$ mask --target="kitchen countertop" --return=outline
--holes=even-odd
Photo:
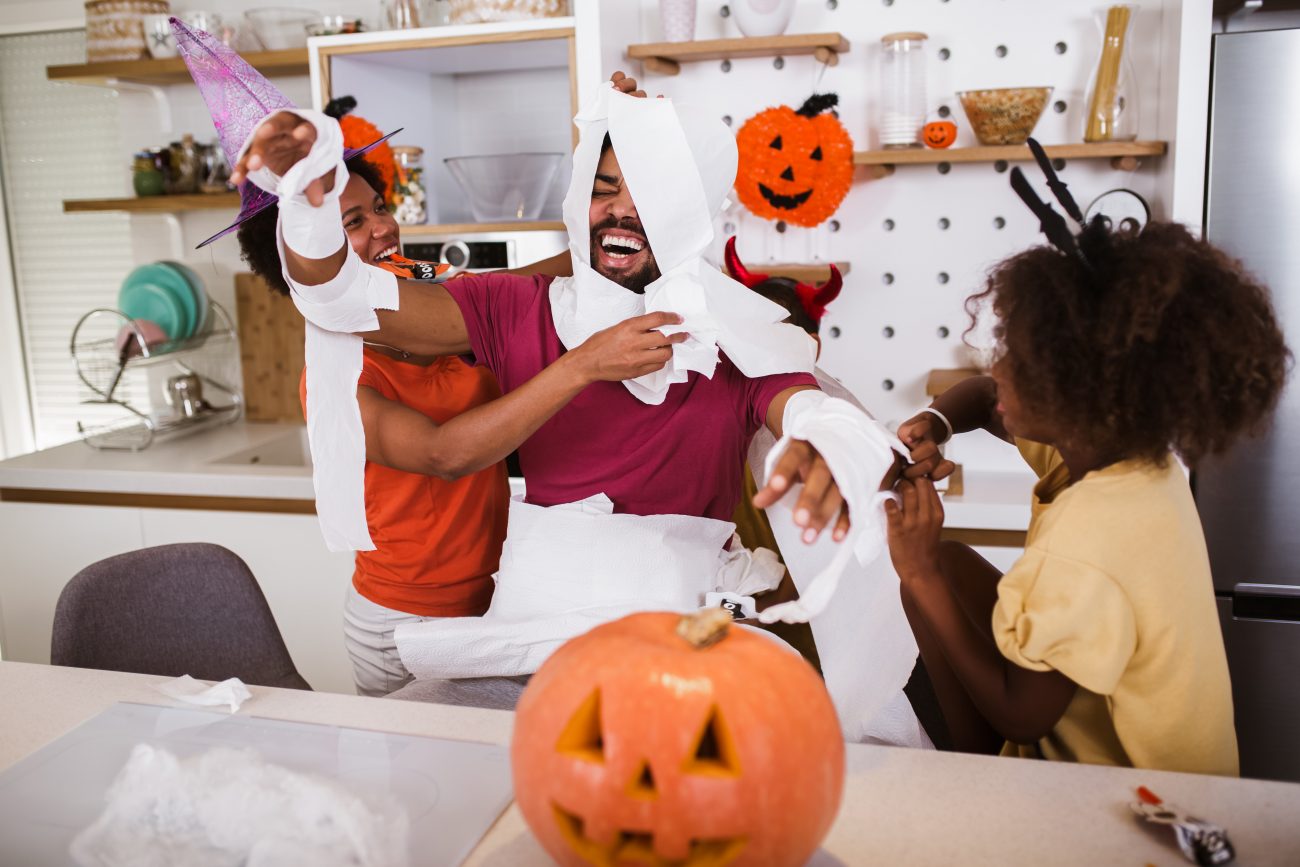
[[[848,770],[841,811],[812,865],[907,864],[911,865],[1106,864],[1185,865],[1167,830],[1142,824],[1127,808],[1137,785],[1146,785],[1170,802],[1227,827],[1242,865],[1292,865],[1300,863],[1300,785],[850,744],[847,755]],[[151,686],[166,679],[152,676],[3,662],[0,670],[0,754],[0,769],[10,765],[118,701],[172,705]],[[251,687],[252,696],[240,713],[263,717],[468,741],[509,743],[513,713],[333,694]],[[474,851],[466,864],[520,867],[550,864],[512,804]]]
[[[78,441],[0,462],[0,488],[16,492],[81,492],[93,494],[290,501],[301,501],[303,511],[310,511],[314,498],[304,425],[240,421],[182,438],[159,442],[140,452],[98,451]],[[1021,532],[1029,522],[1029,493],[1033,483],[1032,474],[1002,470],[982,471],[970,464],[964,466],[964,494],[945,498],[946,527]],[[523,493],[523,479],[511,478],[512,494]],[[76,497],[66,496],[60,502],[76,502]],[[88,503],[106,503],[102,500],[86,499]]]

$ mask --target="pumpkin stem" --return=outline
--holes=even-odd
[[[712,607],[699,610],[682,616],[678,623],[676,633],[697,649],[706,648],[722,640],[727,634],[733,619],[731,614],[721,608]]]
[[[832,108],[838,104],[838,95],[833,93],[825,94],[812,94],[796,112],[800,116],[811,118],[827,110]]]
[[[351,96],[341,96],[330,101],[326,106],[324,113],[338,121],[357,107],[357,100]]]

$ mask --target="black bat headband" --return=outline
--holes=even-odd
[[[1011,186],[1040,221],[1040,229],[1052,244],[1067,255],[1075,256],[1091,270],[1091,264],[1081,250],[1074,233],[1064,218],[1039,197],[1019,167],[1014,167],[1011,172]],[[1041,145],[1031,137],[1026,141],[1034,157],[1047,179],[1048,185],[1056,199],[1068,215],[1079,225],[1084,225],[1084,216],[1068,189],[1068,185],[1060,180]]]

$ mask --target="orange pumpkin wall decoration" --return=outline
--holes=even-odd
[[[736,187],[738,198],[751,213],[769,220],[781,220],[807,227],[816,226],[831,217],[841,204],[851,185],[853,173],[853,143],[847,131],[830,109],[839,102],[836,94],[814,94],[797,111],[786,105],[767,109],[747,120],[738,133],[739,165]]]
[[[533,678],[518,704],[512,748],[515,797],[525,819],[549,855],[562,865],[608,867],[625,864],[706,867],[804,864],[828,831],[838,809],[844,780],[844,745],[835,710],[820,678],[803,659],[764,636],[730,626],[730,615],[718,608],[690,614],[640,613],[600,626],[562,646]]]
[[[925,124],[922,131],[922,137],[924,144],[931,148],[938,149],[946,149],[955,142],[957,131],[956,123],[944,120]]]

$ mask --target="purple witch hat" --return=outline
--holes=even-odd
[[[234,51],[206,32],[190,28],[173,16],[170,23],[178,49],[205,101],[215,126],[228,163],[233,166],[240,149],[258,123],[277,110],[296,108],[292,102]],[[241,206],[236,222],[197,245],[202,247],[235,230],[239,225],[276,202],[277,197],[246,179],[240,186]],[[361,148],[346,148],[344,154],[345,160],[367,152],[397,133],[399,129]]]

